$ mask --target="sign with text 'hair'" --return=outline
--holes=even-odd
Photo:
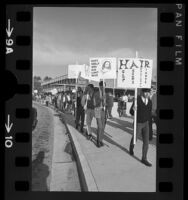
[[[95,80],[104,79],[116,79],[116,58],[105,58],[102,57],[98,58],[90,58],[90,73],[91,79],[97,79]]]
[[[117,86],[120,88],[151,88],[152,71],[153,61],[149,59],[135,58],[119,58],[118,61],[118,69]]]

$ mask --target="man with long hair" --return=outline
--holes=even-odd
[[[95,117],[97,121],[97,147],[100,147],[104,145],[102,141],[104,133],[105,125],[105,111],[106,101],[106,97],[103,85],[103,81],[100,81],[99,86],[99,91],[95,92],[94,102],[95,106]]]
[[[86,130],[87,140],[92,139],[91,125],[94,115],[94,88],[93,84],[89,84],[86,88],[84,94],[82,98],[81,103],[84,108],[86,117],[86,126],[87,132]]]

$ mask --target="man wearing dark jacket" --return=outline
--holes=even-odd
[[[76,120],[76,128],[77,130],[80,123],[80,130],[83,134],[83,128],[84,124],[85,114],[84,108],[81,103],[82,98],[83,96],[83,92],[81,88],[79,88],[77,94],[77,105]],[[81,119],[81,124],[80,122]]]
[[[152,104],[152,102],[149,97],[150,93],[150,89],[144,88],[146,89],[142,89],[141,94],[141,95],[137,97],[137,108],[135,108],[134,103],[133,104],[130,110],[131,115],[134,115],[134,109],[136,109],[137,109],[137,116],[136,141],[138,137],[138,136],[142,134],[143,143],[142,154],[142,158],[141,162],[147,166],[152,166],[152,165],[147,159],[147,154],[149,146],[149,122],[151,118]],[[133,141],[133,137],[132,137],[129,150],[131,155],[134,155],[134,150],[133,152],[134,146]]]
[[[114,103],[113,100],[113,96],[111,92],[109,92],[106,96],[106,111],[105,109],[106,113],[106,118],[107,118],[111,119],[112,117],[112,113],[111,115],[113,106]]]

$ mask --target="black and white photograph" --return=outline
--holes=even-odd
[[[156,192],[157,114],[157,20],[158,16],[157,8],[131,7],[33,7],[33,62],[32,105],[32,191],[72,191],[81,192],[85,191],[92,192]]]

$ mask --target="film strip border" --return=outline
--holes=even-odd
[[[158,22],[159,22],[158,33],[158,81],[158,93],[157,104],[159,104],[158,115],[158,137],[157,160],[158,165],[157,174],[157,190],[160,192],[169,192],[172,199],[183,198],[182,193],[181,195],[183,180],[183,160],[183,150],[181,145],[183,145],[183,122],[184,110],[183,106],[184,92],[184,82],[183,78],[184,70],[184,49],[183,45],[184,35],[184,18],[183,20],[184,13],[182,4],[177,4],[173,7],[169,6],[169,7],[159,9]],[[180,174],[178,176],[177,174],[179,170]]]
[[[32,33],[33,29],[32,16],[32,6],[12,5],[7,5],[6,10],[6,75],[7,80],[11,86],[8,90],[8,99],[6,102],[6,121],[8,129],[5,130],[5,164],[6,174],[5,185],[5,198],[8,199],[19,198],[15,192],[28,191],[31,189],[31,183],[32,161],[31,157],[32,141],[32,101]],[[21,198],[25,199],[23,194]]]
[[[181,199],[183,194],[182,192],[183,182],[183,138],[184,104],[183,100],[184,96],[184,22],[184,8],[182,4],[172,5],[157,5],[158,9],[158,95],[157,99],[158,109],[158,125],[157,148],[157,176],[156,185],[157,189],[156,193],[149,194],[145,193],[137,195],[135,194],[127,194],[130,198],[135,195],[135,199],[141,199],[142,195],[146,199],[156,198],[157,199]],[[32,44],[33,26],[32,22],[33,10],[32,6],[22,5],[17,6],[13,5],[8,5],[6,11],[7,28],[6,31],[6,68],[7,72],[6,77],[13,87],[9,89],[9,95],[6,104],[7,127],[12,130],[8,132],[6,127],[5,140],[6,149],[5,150],[5,167],[6,171],[5,192],[7,199],[19,197],[19,199],[25,199],[25,195],[36,197],[34,194],[28,195],[32,189],[31,186],[31,177],[32,165],[31,160],[32,138],[31,127],[32,117],[31,113],[32,105],[32,51]],[[50,194],[45,197],[48,198]]]

